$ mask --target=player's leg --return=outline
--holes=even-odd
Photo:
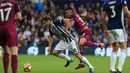
[[[18,65],[18,47],[14,46],[16,47],[10,47],[11,57],[11,61],[12,73],[17,73]]]
[[[81,49],[85,46],[94,46],[103,48],[104,44],[102,43],[98,43],[89,41],[89,40],[91,36],[92,35],[87,35],[87,33],[84,33],[81,37],[79,42],[79,46],[81,55],[83,55],[83,49]],[[85,66],[81,60],[80,63],[75,69],[77,69],[85,67]]]
[[[119,42],[121,43],[119,43],[121,50],[119,57],[118,69],[117,73],[121,73],[122,71],[122,70],[126,57],[127,43],[127,39],[126,32],[123,30],[118,30],[119,33],[120,31],[119,35],[119,39],[120,37]]]
[[[115,67],[117,57],[117,53],[119,46],[118,48],[118,43],[112,43],[113,50],[111,55],[110,58],[110,73],[115,73],[116,72]]]
[[[87,32],[83,34],[80,39],[79,46],[93,46],[103,48],[104,46],[104,44],[103,43],[93,42],[89,41],[91,36],[93,35],[88,35]]]
[[[9,61],[10,51],[8,47],[9,46],[2,46],[4,53],[3,57],[3,61],[4,73],[8,73]]]
[[[99,47],[103,48],[104,46],[104,44],[102,43],[98,43],[89,41],[91,36],[92,35],[87,35],[87,33],[84,33],[81,37],[79,43],[79,47],[81,51],[81,55],[82,53],[82,48],[85,46],[92,46]]]
[[[113,43],[112,47],[113,45],[113,51],[111,57],[110,63],[111,62],[110,64],[112,65],[110,65],[111,71],[115,72],[116,56],[117,57],[116,55],[119,47],[121,48],[121,52],[119,58],[118,70],[123,71],[122,70],[122,69],[126,56],[126,44],[127,46],[126,42],[127,40],[126,35],[122,29],[117,29],[109,31],[110,41],[113,42],[125,42],[118,45],[117,43]],[[121,73],[119,71],[117,72]]]
[[[62,52],[62,50],[54,50],[52,54],[55,56],[68,60],[70,60],[70,57],[69,57]]]
[[[67,61],[65,65],[65,67],[68,67],[70,63],[74,61],[73,58],[71,58],[62,52],[62,50],[54,50],[53,53],[54,56],[61,58],[68,60]]]
[[[86,29],[82,34],[80,38],[79,46],[97,46],[100,45],[94,42],[89,41],[91,36],[92,36],[92,33],[90,29]]]
[[[84,65],[84,63],[90,68],[89,73],[93,73],[94,69],[94,68],[87,59],[88,58],[86,58],[80,54],[79,50],[78,43],[77,44],[75,40],[72,40],[72,42],[70,42],[70,46],[69,50],[73,51],[74,52],[76,57],[83,62]]]
[[[117,56],[117,52],[119,47],[117,42],[118,42],[116,38],[116,36],[118,36],[115,32],[115,30],[112,30],[108,31],[110,42],[113,48],[112,55],[111,53],[110,60],[110,73],[116,73],[115,67]]]
[[[66,62],[65,67],[69,66],[70,63],[74,61],[73,58],[71,58],[63,53],[64,50],[68,48],[68,43],[67,43],[62,40],[56,45],[56,47],[54,49],[52,54],[55,56],[62,58],[67,60],[67,64]]]
[[[83,55],[83,46],[84,48],[83,43],[84,42],[86,41],[86,39],[81,37],[79,41],[79,44],[80,54]],[[80,59],[80,64],[78,64],[78,66],[74,69],[84,68],[85,66],[82,60],[80,58],[79,61]]]
[[[0,28],[0,44],[4,52],[3,59],[3,63],[4,73],[8,73],[9,61],[10,51],[7,45],[6,47],[7,44],[7,41],[5,36],[6,30],[5,32],[3,28]]]
[[[17,35],[16,31],[15,26],[11,26],[13,27],[8,27],[7,29],[6,38],[7,42],[6,42],[10,50],[11,57],[11,61],[12,73],[17,73],[18,65],[18,52],[17,41],[17,37],[16,33]],[[12,29],[11,30],[11,28],[12,28]]]
[[[83,56],[78,52],[79,53],[75,53],[75,56],[84,63],[89,67],[89,73],[93,73],[94,72],[94,68],[88,60],[88,59]]]
[[[120,43],[121,52],[120,53],[119,57],[118,70],[117,72],[120,73],[122,72],[122,69],[126,58],[126,54],[127,44],[125,41],[124,43]]]

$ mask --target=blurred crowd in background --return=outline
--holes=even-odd
[[[101,8],[103,3],[97,2],[89,3],[91,2],[85,2],[81,3],[77,2],[80,0],[75,0],[75,2],[72,1],[74,0],[17,0],[19,5],[20,5],[22,14],[23,16],[23,20],[17,23],[18,41],[19,41],[18,46],[21,47],[19,46],[35,45],[33,44],[40,45],[47,45],[48,41],[48,38],[50,34],[48,30],[48,27],[44,26],[44,25],[41,21],[43,16],[46,15],[47,15],[51,16],[53,20],[60,19],[66,17],[65,14],[64,9],[68,7],[69,6],[73,8],[76,13],[80,14],[87,10],[88,14],[85,18],[84,16],[83,19],[88,25],[91,29],[93,33],[91,40],[91,41],[98,42],[103,42],[107,45],[108,45],[108,41],[104,36],[102,28],[102,25],[100,20],[101,16]],[[129,35],[128,39],[129,47],[130,45],[130,19],[126,18],[125,17],[125,22],[127,34]]]

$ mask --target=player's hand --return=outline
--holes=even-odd
[[[87,16],[87,12],[86,10],[83,14],[86,16]]]
[[[69,34],[71,33],[67,30],[65,30],[67,34]]]
[[[87,11],[83,12],[83,14],[81,14],[81,16],[86,17],[87,15]]]
[[[51,51],[51,47],[49,47],[47,51],[50,53]]]

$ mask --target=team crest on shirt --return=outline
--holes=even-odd
[[[125,2],[124,0],[124,4],[127,4],[126,0]]]
[[[20,8],[20,6],[18,5],[19,10]]]

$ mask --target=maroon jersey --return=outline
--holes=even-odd
[[[73,14],[73,15],[70,19],[75,21],[75,25],[73,26],[75,26],[79,29],[79,33],[83,33],[85,31],[83,29],[86,25],[87,27],[87,25],[78,14],[74,13],[76,14]]]
[[[8,25],[9,26],[13,24],[14,26],[15,22],[15,13],[20,12],[20,9],[16,2],[12,0],[3,0],[1,1],[0,2],[0,25]]]
[[[12,0],[0,0],[0,45],[5,46],[9,45],[8,46],[10,47],[17,46],[17,35],[16,37],[17,34],[15,24],[15,14],[20,11],[19,7],[18,7],[17,3]]]

